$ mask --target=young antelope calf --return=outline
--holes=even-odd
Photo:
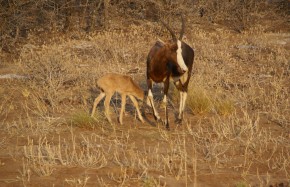
[[[109,113],[109,106],[111,98],[115,92],[118,92],[121,96],[122,101],[121,102],[121,109],[119,118],[119,122],[123,125],[123,115],[125,108],[126,100],[126,96],[128,95],[137,110],[138,116],[141,122],[144,123],[144,121],[141,115],[139,108],[138,103],[135,97],[143,101],[144,99],[144,91],[133,81],[131,77],[124,75],[112,73],[109,73],[97,80],[97,85],[101,90],[102,91],[99,96],[95,99],[91,116],[93,116],[95,112],[95,110],[99,102],[106,96],[104,103],[105,109],[105,114],[110,123],[111,123],[111,119]]]

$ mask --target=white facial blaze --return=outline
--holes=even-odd
[[[188,71],[188,69],[186,65],[182,56],[181,42],[179,39],[177,42],[178,49],[177,50],[177,61],[181,69],[185,71]]]

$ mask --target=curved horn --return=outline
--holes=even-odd
[[[172,30],[173,29],[169,29],[171,28],[165,23],[161,20],[160,21],[166,28],[170,33],[172,37],[172,38],[175,42],[177,40],[176,36]]]
[[[185,27],[183,15],[182,13],[181,15],[182,27],[180,33],[179,40],[182,40],[184,33]]]

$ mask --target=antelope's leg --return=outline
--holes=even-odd
[[[169,88],[169,82],[170,78],[168,77],[167,77],[164,83],[164,96],[163,100],[165,107],[165,124],[167,129],[169,129],[169,124],[168,115],[167,100],[167,96]]]
[[[92,118],[94,114],[97,106],[100,101],[104,98],[106,94],[103,92],[101,92],[97,98],[96,98],[94,102],[92,111],[91,116]]]
[[[110,123],[112,122],[110,116],[109,108],[110,104],[111,96],[112,98],[113,93],[106,93],[106,97],[104,102],[105,110],[105,114]]]
[[[133,103],[137,111],[138,117],[143,124],[144,122],[143,118],[139,109],[138,103],[134,96],[130,95],[129,96],[129,97]]]
[[[153,111],[153,113],[155,120],[159,121],[161,119],[154,105],[152,90],[152,81],[151,79],[147,79],[148,91],[147,104],[150,105]]]
[[[183,116],[182,112],[183,106],[183,93],[185,92],[180,91],[180,97],[179,110],[178,120],[182,120],[182,116]]]
[[[180,91],[180,102],[179,111],[178,120],[182,121],[184,113],[185,105],[187,98],[187,92]]]
[[[125,110],[126,98],[126,94],[122,94],[121,97],[121,107],[119,119],[120,124],[123,124],[123,115]]]
[[[178,90],[179,90],[180,94],[180,98],[179,113],[177,121],[180,122],[182,122],[183,117],[184,113],[185,105],[187,98],[187,93],[188,85],[190,77],[189,75],[188,77],[188,72],[186,72],[180,79],[179,81],[175,82],[175,85]]]

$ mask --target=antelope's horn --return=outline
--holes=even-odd
[[[160,21],[166,28],[170,33],[171,35],[173,40],[176,41],[177,39],[176,35],[174,33],[170,27],[164,22],[161,20]]]

